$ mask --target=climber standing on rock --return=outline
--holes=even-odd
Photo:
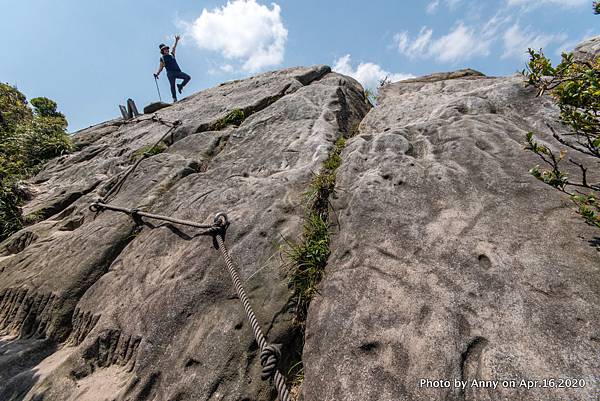
[[[182,72],[175,58],[176,48],[180,38],[179,34],[175,38],[175,42],[172,51],[169,53],[169,47],[164,44],[160,44],[159,47],[161,55],[159,68],[157,73],[154,74],[154,78],[158,78],[164,67],[167,71],[167,75],[170,85],[171,92],[174,103],[177,101],[176,86],[179,93],[181,94],[183,89],[191,78],[188,74]],[[183,81],[176,85],[176,79],[183,79]]]

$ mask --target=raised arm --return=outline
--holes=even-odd
[[[154,74],[154,75],[157,79],[163,69],[164,67],[164,63],[161,58],[161,60],[159,66],[158,72]]]
[[[175,41],[172,49],[171,52],[173,56],[174,57],[175,57],[176,49],[179,39],[180,41],[180,36],[178,35],[175,36]]]

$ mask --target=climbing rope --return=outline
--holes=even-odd
[[[202,234],[210,234],[220,229],[214,225],[205,225],[190,221],[171,218],[166,216],[147,213],[135,208],[131,209],[115,206],[104,203],[100,200],[99,201],[92,203],[89,208],[92,212],[99,212],[104,210],[108,210],[120,212],[130,215],[135,218],[143,217],[170,222],[176,224],[189,226],[209,230]]]
[[[212,235],[222,255],[239,298],[242,303],[248,320],[251,326],[260,351],[260,360],[262,368],[261,379],[266,381],[272,376],[279,396],[279,401],[290,401],[290,394],[284,377],[277,367],[281,355],[280,350],[277,346],[268,343],[261,329],[260,325],[251,305],[233,261],[224,241],[225,233],[229,225],[227,215],[221,212],[215,215],[212,225],[201,224],[192,221],[176,219],[165,216],[147,213],[139,210],[109,205],[100,200],[90,205],[90,211],[97,212],[107,210],[125,213],[136,219],[143,217],[160,220],[182,225],[205,229],[202,235]]]
[[[160,123],[171,128],[147,151],[143,153],[142,157],[123,174],[116,184],[110,188],[110,190],[106,193],[102,199],[102,203],[107,203],[112,198],[120,191],[121,187],[128,177],[136,170],[140,163],[148,157],[152,155],[152,151],[171,134],[174,129],[181,125],[181,121],[177,120],[172,122],[164,120],[155,114],[152,118],[152,120]]]
[[[220,231],[215,237],[222,255],[224,259],[237,292],[238,296],[242,303],[248,319],[250,323],[260,350],[260,359],[262,367],[261,379],[266,380],[272,376],[281,401],[289,401],[290,395],[283,376],[277,368],[280,351],[278,347],[267,343],[250,303],[233,262],[223,240],[224,235],[224,231]],[[220,217],[215,217],[215,222],[220,221]],[[225,217],[225,225],[227,221]]]

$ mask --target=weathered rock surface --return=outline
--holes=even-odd
[[[598,36],[589,39],[576,46],[573,52],[575,58],[580,60],[589,61],[600,56],[600,37]]]
[[[276,398],[271,384],[260,381],[260,365],[253,336],[224,265],[210,237],[196,236],[197,230],[147,220],[140,228],[129,216],[111,212],[93,214],[87,206],[108,190],[133,162],[134,152],[159,140],[170,128],[148,115],[127,122],[113,121],[75,134],[80,151],[53,161],[31,182],[35,196],[25,207],[26,213],[44,219],[4,241],[0,265],[0,359],[0,400],[40,400],[152,399],[171,400],[268,400]],[[361,86],[354,80],[330,72],[328,66],[285,70],[219,86],[190,97],[156,113],[164,122],[179,120],[183,123],[166,139],[171,145],[166,152],[145,159],[111,200],[111,204],[137,208],[178,218],[210,223],[217,212],[226,210],[232,223],[226,237],[268,340],[293,351],[284,353],[282,369],[290,366],[297,334],[288,311],[290,294],[280,262],[279,247],[284,239],[300,235],[304,211],[299,202],[315,172],[319,170],[334,142],[364,117],[367,108]],[[217,131],[205,131],[234,109],[243,109],[247,117],[240,126]]]
[[[135,400],[275,400],[277,395],[270,383],[261,381],[258,349],[224,264],[210,237],[199,235],[199,230],[107,211],[94,214],[87,206],[110,191],[143,152],[165,135],[166,151],[144,159],[110,200],[110,204],[209,224],[216,212],[227,211],[231,222],[226,238],[266,337],[284,348],[280,368],[285,373],[299,358],[302,332],[295,326],[280,245],[302,234],[305,211],[301,199],[340,136],[349,137],[337,175],[331,220],[336,223],[325,277],[309,309],[303,356],[305,401],[353,400],[588,400],[598,396],[600,364],[600,242],[597,231],[584,224],[564,197],[536,181],[527,170],[540,161],[522,149],[526,131],[534,131],[551,144],[548,125],[560,131],[557,110],[549,98],[539,98],[517,77],[491,78],[471,69],[417,78],[383,87],[378,106],[369,111],[361,86],[354,80],[321,67],[286,69],[224,84],[188,97],[173,105],[126,122],[113,120],[76,133],[77,152],[54,160],[27,184],[32,197],[23,209],[36,222],[0,243],[0,400],[56,401]],[[420,387],[420,380],[540,380],[553,378],[584,378],[587,386],[576,389],[442,388]],[[245,117],[239,125],[225,123],[231,112]],[[169,132],[171,123],[182,122]]]
[[[549,135],[545,122],[563,130],[555,121],[558,111],[548,99],[538,99],[520,77],[490,78],[471,73],[449,79],[439,79],[443,74],[392,84],[383,88],[379,103],[361,123],[359,134],[348,142],[337,178],[337,198],[332,202],[340,222],[320,294],[310,305],[304,352],[305,379],[303,388],[306,401],[491,400],[590,400],[598,396],[600,364],[600,260],[597,229],[587,226],[559,192],[545,186],[529,175],[527,170],[541,161],[522,148],[527,130]],[[572,389],[471,388],[472,380],[545,379],[554,378],[584,378],[587,387]],[[420,379],[469,381],[466,389],[420,387]]]

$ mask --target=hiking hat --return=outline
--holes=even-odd
[[[169,46],[164,45],[166,44],[161,43],[159,46],[160,51],[163,52],[161,51],[165,48],[169,49]]]

